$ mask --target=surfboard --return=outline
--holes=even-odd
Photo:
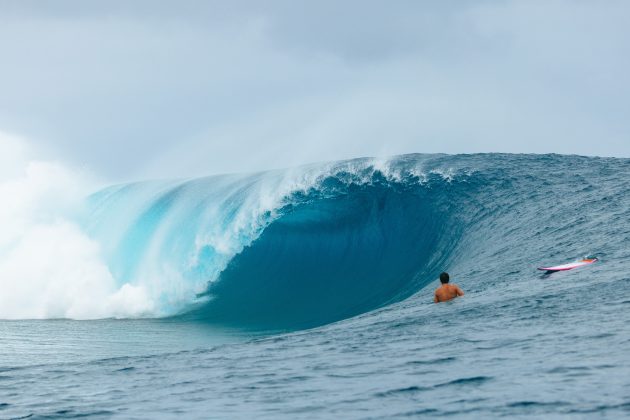
[[[556,266],[546,267],[539,267],[538,270],[551,271],[549,272],[561,271],[565,271],[584,266],[594,263],[599,260],[596,258],[587,258],[589,259],[584,259],[580,261],[565,264]]]

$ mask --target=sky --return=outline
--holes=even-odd
[[[384,1],[362,0],[330,1],[60,0],[49,2],[26,0],[0,0],[0,139],[19,138],[40,155],[92,171],[99,176],[116,181],[251,171],[329,160],[408,153],[471,153],[475,152],[554,153],[630,157],[630,1],[539,0],[515,1]]]

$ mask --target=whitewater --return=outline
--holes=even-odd
[[[1,181],[0,243],[0,418],[173,418],[330,418],[385,418],[442,416],[473,417],[559,417],[628,416],[630,412],[630,329],[630,159],[553,155],[514,155],[504,154],[436,155],[412,154],[383,159],[364,158],[255,173],[127,183],[91,190],[83,174],[50,162],[30,162],[25,171]],[[439,272],[448,271],[467,296],[445,304],[431,303]],[[546,275],[535,268],[574,261],[589,254],[600,259],[590,267]]]

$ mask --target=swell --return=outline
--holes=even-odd
[[[385,160],[363,159],[310,165],[291,169],[180,180],[143,182],[114,186],[90,195],[85,209],[71,182],[77,175],[56,172],[48,167],[38,177],[8,184],[24,189],[10,196],[16,200],[0,218],[6,234],[0,244],[1,318],[52,318],[165,317],[184,314],[209,322],[260,328],[301,328],[335,321],[398,301],[418,291],[443,268],[478,288],[509,288],[532,276],[527,270],[534,264],[558,264],[586,254],[599,256],[601,263],[589,271],[605,270],[628,260],[630,160],[550,155],[404,155]],[[620,269],[606,274],[617,279]]]

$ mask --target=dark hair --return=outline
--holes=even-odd
[[[440,281],[443,285],[444,284],[448,283],[450,278],[448,273],[446,272],[442,272],[439,277],[440,277]]]

